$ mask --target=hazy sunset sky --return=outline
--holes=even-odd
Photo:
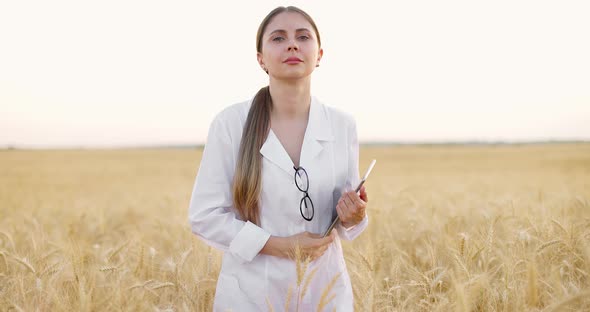
[[[0,1],[0,146],[45,147],[88,147],[193,144],[204,143],[209,125],[214,115],[228,105],[251,98],[269,80],[256,62],[255,39],[257,27],[266,14],[278,5],[295,5],[307,11],[315,20],[321,33],[324,56],[312,79],[312,93],[325,103],[356,115],[361,142],[388,141],[399,142],[480,141],[505,141],[590,139],[590,2],[586,1],[326,1],[78,1]]]

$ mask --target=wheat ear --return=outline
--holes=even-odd
[[[549,241],[543,244],[538,248],[536,252],[539,253],[541,253],[544,249],[548,247],[562,242],[562,240],[558,240],[560,239],[556,240]]]

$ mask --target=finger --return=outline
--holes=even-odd
[[[365,193],[360,194],[360,199],[364,201],[366,204],[369,201],[368,196],[368,195],[365,191]]]
[[[355,210],[356,212],[360,211],[366,207],[366,202],[364,201],[357,195],[354,199],[355,200],[354,202],[356,210]]]
[[[350,213],[349,213],[345,203],[342,203],[337,206],[337,211],[341,222],[348,222],[350,217]]]
[[[338,216],[342,221],[344,217],[345,219],[345,216],[340,203],[336,207],[337,212]]]
[[[360,191],[358,197],[361,200],[366,202],[367,197],[368,198],[366,190],[363,185]]]
[[[361,212],[366,207],[366,203],[359,195],[353,194],[355,195],[351,196],[354,201],[355,207],[356,207],[355,212]],[[366,196],[366,193],[365,194]]]
[[[346,194],[342,194],[342,195],[338,201],[337,205],[338,204],[343,205],[344,203],[344,199],[345,201]]]
[[[361,188],[360,193],[360,197],[364,202],[368,202],[368,195],[365,187],[364,184]]]
[[[346,194],[348,195],[344,198],[344,202],[346,207],[346,211],[350,213],[354,211],[356,206],[351,198],[351,196],[350,194]]]
[[[349,202],[350,202],[353,209],[353,211],[355,211],[357,206],[359,205],[360,201],[360,200],[357,194],[355,193],[349,192],[351,193],[347,193],[347,198]]]
[[[353,218],[356,212],[356,207],[353,201],[352,203],[349,198],[348,200],[347,198],[346,203],[345,213],[347,216],[347,222],[350,222],[351,218]]]
[[[356,206],[364,204],[364,203],[360,197],[359,194],[355,193],[352,193],[348,195],[350,199],[355,205]]]

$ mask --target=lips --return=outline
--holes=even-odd
[[[291,64],[295,64],[303,62],[302,60],[296,57],[291,57],[287,58],[284,62],[284,63]]]

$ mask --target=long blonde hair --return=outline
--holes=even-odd
[[[260,225],[260,211],[259,207],[260,195],[262,187],[262,158],[260,150],[268,135],[270,128],[270,114],[273,106],[271,96],[269,90],[269,86],[265,86],[258,91],[253,100],[249,111],[242,135],[233,183],[233,202],[235,207],[243,220],[248,221]],[[293,6],[286,7],[278,7],[271,11],[263,20],[258,29],[256,39],[256,51],[262,53],[262,37],[267,26],[273,18],[280,13],[285,12],[295,12],[301,14],[312,26],[316,34],[318,44],[321,48],[321,43],[318,29],[312,18],[305,11]]]

